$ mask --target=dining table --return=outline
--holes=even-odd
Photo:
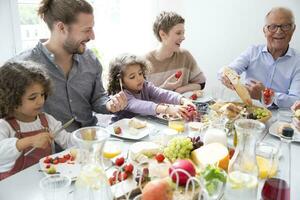
[[[43,200],[43,194],[39,186],[39,182],[46,174],[39,172],[40,167],[38,163],[12,176],[0,181],[0,200]],[[300,199],[300,192],[299,188],[300,182],[300,173],[297,171],[300,170],[300,158],[297,156],[300,155],[300,142],[292,142],[291,145],[291,200],[295,200]],[[266,125],[267,128],[265,132],[260,138],[261,141],[264,141],[278,144],[280,140],[276,137],[268,133],[268,128],[271,124],[275,122],[277,118],[277,110],[272,110],[272,117]],[[159,122],[153,118],[142,118],[152,125],[158,130],[162,130],[168,126]],[[125,145],[127,149],[136,141],[132,140],[124,140]],[[260,195],[262,186],[262,183],[260,183],[258,189],[258,199],[260,199]],[[140,140],[147,141],[151,140],[151,136],[147,135],[147,136]],[[280,165],[286,166],[288,163],[281,163],[280,161]]]

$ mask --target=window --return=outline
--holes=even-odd
[[[47,27],[38,16],[37,13],[37,8],[40,1],[38,0],[18,0],[18,6],[20,21],[20,25],[22,46],[22,50],[24,50],[35,46],[37,42],[41,39],[50,37],[49,36],[49,32]]]

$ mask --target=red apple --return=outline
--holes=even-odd
[[[171,167],[169,169],[169,174],[170,176],[173,171],[173,170],[177,169],[181,169],[186,171],[186,172],[190,174],[190,176],[195,176],[196,173],[194,165],[188,160],[177,160],[177,161],[173,163]],[[189,178],[185,173],[178,171],[177,174],[178,172],[179,181],[179,185],[184,186],[187,182]],[[177,180],[176,172],[174,172],[171,178],[172,178],[173,182],[177,183],[176,182]]]
[[[142,200],[172,200],[173,192],[171,187],[166,179],[159,179],[150,182],[146,184],[142,191]]]

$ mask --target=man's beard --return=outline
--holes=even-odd
[[[85,48],[80,48],[81,44],[82,43],[76,43],[71,40],[66,40],[64,44],[64,48],[68,53],[73,54],[83,54],[85,50]]]

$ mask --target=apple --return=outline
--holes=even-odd
[[[176,71],[175,76],[176,79],[179,79],[181,77],[182,73],[182,71]]]
[[[145,186],[142,191],[142,200],[172,200],[173,194],[172,188],[169,183],[166,179],[159,179],[157,180],[151,181],[145,185]]]
[[[173,171],[173,170],[180,169],[184,170],[191,176],[195,176],[196,172],[194,165],[188,160],[176,160],[169,169],[169,174],[170,176]],[[186,185],[187,182],[189,178],[186,174],[180,171],[177,172],[179,179],[179,185],[183,186]],[[172,178],[173,182],[175,182],[176,184],[177,179],[176,172],[174,172],[171,178]]]

